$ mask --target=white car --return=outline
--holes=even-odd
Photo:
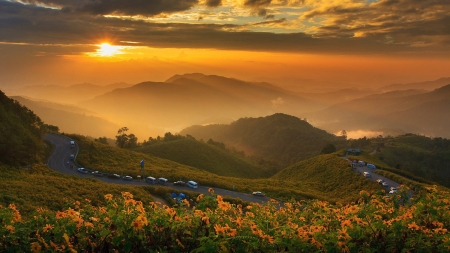
[[[187,186],[195,189],[198,188],[198,184],[194,181],[188,181],[187,184]]]
[[[391,187],[390,190],[396,192],[397,190],[397,188],[395,187]]]
[[[78,172],[86,174],[89,172],[83,168],[78,168]]]
[[[387,187],[388,187],[388,185],[385,181],[384,183],[383,181],[382,186]]]
[[[129,176],[125,176],[121,179],[131,181],[133,180],[133,177]]]
[[[259,191],[258,191],[251,193],[255,196],[265,196],[265,194]]]

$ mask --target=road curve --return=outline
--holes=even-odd
[[[80,173],[76,170],[79,168],[76,163],[69,158],[72,153],[76,157],[79,151],[79,147],[77,143],[75,143],[75,147],[71,148],[70,143],[71,139],[68,137],[63,135],[47,133],[45,139],[54,145],[55,149],[48,161],[48,166],[52,169],[61,173],[66,174],[79,176],[79,177],[96,179],[107,183],[122,184],[138,186],[152,186],[142,181],[135,180],[131,181],[127,181],[119,179],[115,179],[106,177],[97,177],[87,174]],[[260,203],[266,203],[271,199],[266,197],[254,196],[251,194],[242,193],[218,188],[214,188],[214,192],[219,195],[242,199],[244,201]],[[166,187],[172,188],[181,191],[186,190],[205,194],[209,194],[208,189],[211,187],[204,186],[200,186],[196,189],[188,188],[179,186],[167,185]]]

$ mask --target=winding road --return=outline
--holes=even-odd
[[[75,160],[79,150],[78,144],[75,141],[75,147],[71,148],[70,143],[71,139],[69,137],[62,135],[47,133],[45,139],[54,145],[55,149],[48,161],[48,166],[52,169],[61,173],[66,174],[79,176],[79,177],[96,179],[107,183],[132,185],[137,186],[151,186],[143,181],[131,180],[133,181],[128,181],[106,177],[94,177],[93,175],[80,173],[76,170],[79,168],[76,163],[70,159],[70,155],[75,155]],[[268,202],[270,198],[258,196],[254,196],[251,194],[242,193],[218,188],[214,188],[215,194],[241,199],[249,202],[264,203]],[[167,185],[166,187],[172,188],[181,191],[186,190],[205,194],[209,194],[208,189],[211,187],[204,186],[200,186],[196,189],[179,186]]]

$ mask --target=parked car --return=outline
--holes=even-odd
[[[91,174],[95,176],[103,176],[103,174],[101,172],[97,171],[93,171]]]
[[[120,175],[116,174],[109,174],[108,176],[109,178],[118,179],[120,178]]]
[[[168,182],[169,181],[165,178],[159,178],[158,181],[159,184],[166,185]]]
[[[82,173],[87,174],[88,172],[86,169],[82,168],[78,168],[78,170],[77,168],[78,172]]]
[[[195,189],[198,188],[198,184],[194,181],[188,181],[187,184],[187,186]]]
[[[388,185],[385,181],[384,183],[383,181],[382,186],[387,187],[388,187]]]
[[[259,191],[258,191],[251,193],[255,196],[265,196],[265,194]]]
[[[144,180],[148,183],[152,184],[156,184],[157,181],[156,178],[150,176],[148,177]]]
[[[177,181],[172,183],[174,184],[172,185],[181,186],[186,186],[186,182],[182,181]]]
[[[130,181],[134,179],[130,176],[125,176],[121,179],[126,180]]]

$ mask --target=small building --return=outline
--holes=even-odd
[[[360,149],[348,148],[346,150],[346,155],[354,155],[356,156],[361,155],[362,151]]]

